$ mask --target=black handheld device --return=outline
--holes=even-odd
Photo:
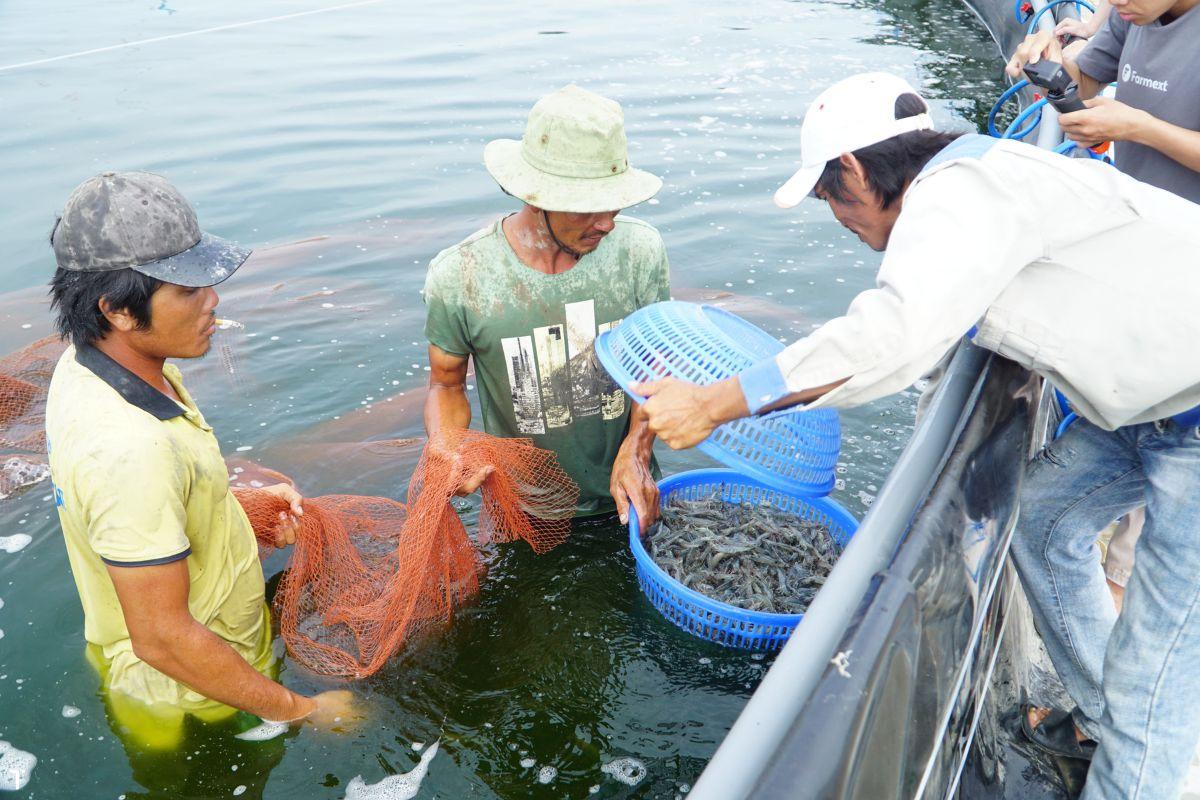
[[[1078,95],[1078,87],[1061,63],[1044,60],[1035,63],[1027,64],[1024,68],[1025,73],[1031,83],[1043,89],[1048,102],[1061,113],[1069,113],[1087,108]]]

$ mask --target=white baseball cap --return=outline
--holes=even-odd
[[[776,191],[774,201],[780,208],[790,208],[799,204],[814,188],[828,161],[904,133],[919,130],[931,130],[935,127],[924,100],[926,111],[913,116],[895,119],[895,102],[902,94],[920,95],[902,78],[884,72],[869,72],[849,77],[827,88],[810,105],[801,127],[801,166],[793,176]]]

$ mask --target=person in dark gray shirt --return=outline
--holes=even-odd
[[[1058,118],[1065,135],[1076,142],[1118,141],[1116,164],[1122,171],[1142,181],[1173,192],[1194,202],[1200,202],[1200,11],[1195,10],[1200,0],[1112,0],[1108,19],[1075,60],[1064,62],[1079,84],[1080,93],[1090,108]],[[1008,63],[1008,73],[1016,78],[1025,64],[1045,58],[1063,63],[1062,52],[1054,32],[1045,30],[1027,38]],[[1116,80],[1116,100],[1097,96],[1098,89]]]

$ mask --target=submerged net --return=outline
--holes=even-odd
[[[482,566],[478,545],[522,539],[541,554],[566,540],[579,490],[558,464],[553,453],[535,448],[528,440],[496,438],[467,429],[447,434],[437,448],[426,447],[410,483],[406,505],[380,497],[333,495],[307,499],[290,565],[280,581],[273,605],[291,657],[318,674],[360,678],[374,673],[409,640],[448,622],[455,611],[477,592]],[[232,489],[245,510],[262,546],[270,547],[285,503],[260,489]],[[473,541],[450,501],[457,486],[487,465],[496,468],[483,485],[477,538]]]
[[[0,448],[44,453],[46,447],[45,424],[45,408],[47,391],[54,368],[66,345],[58,336],[49,336],[0,358]]]

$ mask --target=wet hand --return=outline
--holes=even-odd
[[[1065,136],[1073,141],[1089,145],[1109,141],[1136,141],[1144,125],[1149,118],[1147,113],[1110,98],[1097,97],[1085,101],[1086,109],[1059,116],[1059,123]]]
[[[1022,69],[1026,64],[1037,63],[1043,59],[1059,63],[1063,61],[1062,48],[1054,31],[1043,30],[1027,37],[1018,47],[1006,65],[1006,73],[1013,78],[1020,78]]]
[[[673,378],[630,385],[631,392],[648,398],[643,405],[649,429],[673,449],[686,449],[694,446],[709,436],[720,422],[710,415],[711,407],[704,397],[705,387]]]
[[[451,469],[451,474],[461,474],[462,466],[461,456],[455,448],[451,447],[444,436],[434,435],[430,440],[429,444],[432,458],[450,461]],[[463,477],[454,492],[454,496],[465,496],[477,491],[484,481],[494,473],[495,467],[491,465],[486,465]]]
[[[314,708],[301,720],[319,729],[341,732],[352,729],[364,718],[362,712],[357,707],[353,693],[347,690],[332,690],[317,694],[310,699],[314,704]]]
[[[300,528],[300,519],[304,514],[302,505],[303,497],[289,484],[278,484],[266,487],[262,490],[286,502],[289,507],[287,511],[280,511],[278,515],[279,521],[274,533],[274,543],[276,548],[282,548],[294,544]]]
[[[622,447],[614,463],[610,484],[610,492],[615,502],[619,517],[622,523],[628,523],[630,505],[634,508],[638,518],[640,533],[644,534],[649,526],[657,519],[659,508],[659,490],[650,471],[648,456],[643,458],[634,452],[627,441]]]

